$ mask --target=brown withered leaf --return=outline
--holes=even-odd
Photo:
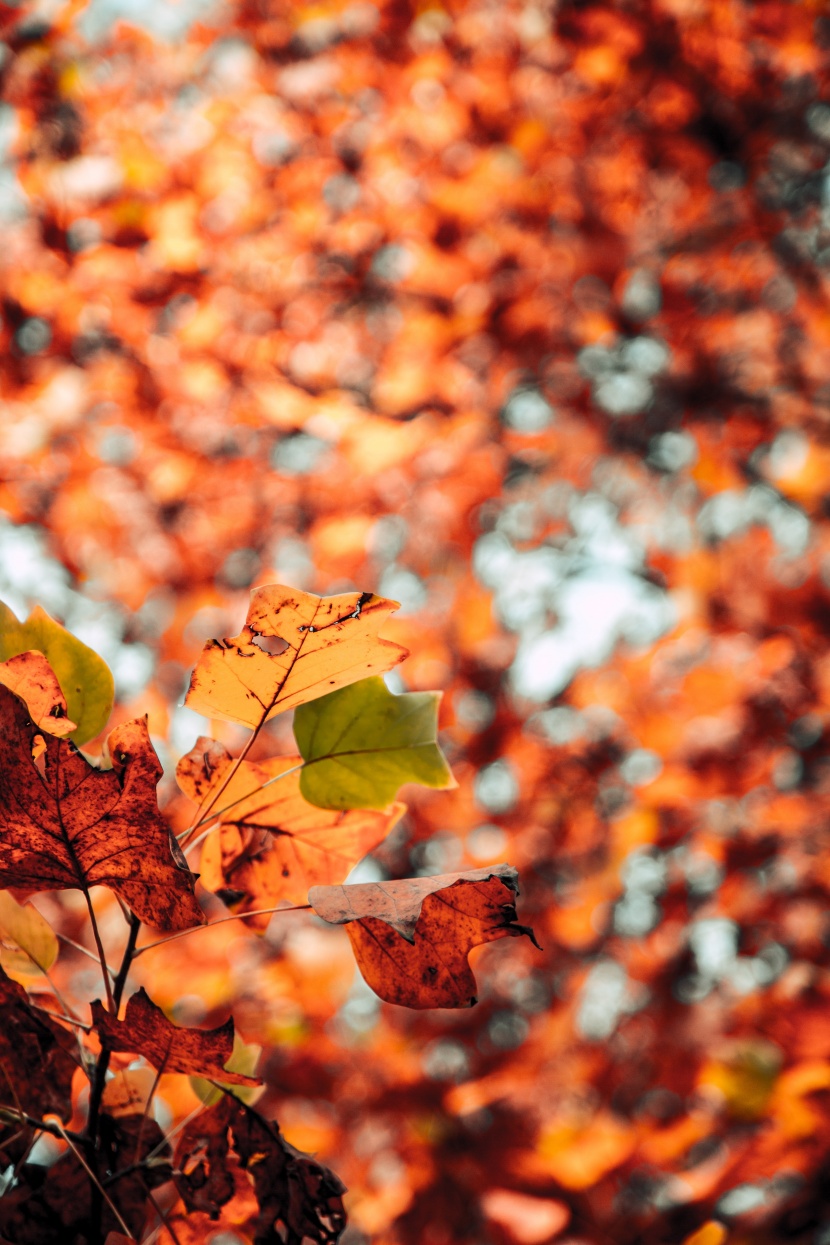
[[[67,717],[67,703],[51,665],[43,654],[34,649],[19,654],[0,664],[0,683],[22,698],[25,702],[36,725],[42,730],[59,737],[65,736],[76,729],[76,724]]]
[[[326,810],[307,803],[299,789],[299,772],[286,773],[302,764],[301,757],[279,757],[255,763],[242,761],[216,802],[227,808],[221,815],[221,829],[204,844],[200,863],[202,884],[219,894],[235,911],[244,912],[274,906],[279,902],[304,903],[310,886],[340,883],[359,860],[385,839],[407,807],[398,801],[384,810]],[[176,776],[181,790],[197,803],[203,803],[220,786],[232,762],[230,753],[219,743],[201,736],[192,750],[179,763]],[[266,929],[270,916],[251,918],[252,926]],[[284,773],[285,777],[261,790],[263,784]]]
[[[0,1106],[38,1118],[49,1112],[68,1122],[72,1112],[71,1083],[77,1064],[76,1045],[71,1035],[44,1013],[33,1008],[24,989],[0,970],[0,1013],[2,1017],[0,1028]],[[31,1130],[16,1120],[3,1120],[0,1124],[0,1159],[7,1164],[16,1161],[26,1151]]]
[[[23,700],[0,685],[0,886],[12,885],[32,889],[83,889],[100,884],[111,888],[141,920],[163,930],[177,930],[204,923],[205,919],[194,894],[195,880],[159,812],[155,789],[163,771],[149,738],[146,719],[133,720],[116,728],[107,739],[113,769],[96,769],[70,742],[39,733]],[[35,748],[41,753],[38,765],[32,757]]]
[[[249,1174],[259,1210],[242,1226],[252,1233],[255,1245],[302,1245],[303,1241],[313,1241],[320,1245],[335,1245],[347,1223],[341,1197],[345,1190],[338,1178],[322,1164],[292,1148],[283,1138],[276,1122],[268,1120],[228,1095],[222,1101],[187,1125],[176,1148],[174,1163],[176,1185],[190,1213],[207,1212],[214,1219],[236,1193],[239,1168]]]
[[[508,936],[527,935],[537,945],[532,930],[516,923],[517,870],[507,864],[437,876],[389,882],[311,888],[308,899],[317,915],[332,924],[346,924],[359,968],[368,984],[384,1000],[413,1008],[454,1007],[472,1006],[476,1001],[475,982],[467,957],[472,947]]]
[[[255,1086],[261,1084],[261,1080],[225,1070],[225,1065],[233,1053],[234,1025],[231,1018],[216,1029],[204,1030],[179,1027],[170,1021],[142,988],[128,1000],[124,1021],[116,1019],[96,1000],[91,1005],[93,1025],[105,1050],[141,1054],[159,1071],[186,1073],[232,1084]]]
[[[382,624],[399,603],[364,592],[322,597],[279,585],[270,585],[254,590],[243,632],[229,639],[208,641],[194,670],[185,702],[190,708],[209,717],[238,722],[254,728],[270,717],[370,675],[386,672],[409,655],[406,649],[377,635]]]

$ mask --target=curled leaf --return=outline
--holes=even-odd
[[[0,665],[0,682],[24,700],[35,723],[40,729],[56,736],[65,736],[76,729],[76,724],[68,718],[66,700],[53,670],[43,654],[33,649],[13,657]]]
[[[518,890],[516,869],[502,864],[485,868],[438,876],[377,883],[312,888],[307,898],[318,916],[332,924],[346,924],[358,966],[367,983],[386,1001],[414,1008],[472,1006],[476,1001],[475,980],[466,958],[472,947],[508,936],[527,935],[537,945],[532,930],[516,923],[515,896]]]
[[[142,988],[128,1000],[124,1021],[116,1019],[96,1000],[91,1005],[93,1025],[105,1050],[141,1054],[159,1071],[187,1073],[236,1085],[256,1086],[262,1083],[256,1078],[226,1070],[225,1065],[233,1054],[234,1026],[232,1018],[216,1029],[204,1030],[186,1028],[173,1024]]]
[[[437,742],[437,714],[441,692],[391,693],[381,677],[370,677],[333,692],[297,709],[294,720],[295,736],[305,764],[300,776],[300,789],[307,800],[324,808],[384,808],[394,799],[400,786],[410,781],[429,787],[446,789],[456,784]]]
[[[236,638],[208,641],[194,670],[185,703],[198,713],[255,727],[276,714],[372,674],[387,671],[407,657],[407,650],[378,636],[382,623],[398,604],[365,592],[322,597],[279,585],[270,585],[254,590],[244,629]]]
[[[221,793],[221,829],[207,840],[202,850],[201,867],[203,884],[221,895],[236,912],[275,906],[278,902],[304,903],[310,886],[341,882],[358,861],[385,839],[406,809],[400,802],[380,811],[360,810],[345,812],[320,809],[302,797],[298,769],[301,757],[279,757],[255,763],[242,761]],[[233,760],[222,744],[201,736],[192,750],[179,763],[176,776],[181,790],[197,803],[204,803],[222,784]],[[251,919],[264,930],[270,920],[268,916]]]
[[[17,655],[36,650],[46,658],[57,679],[65,699],[68,718],[76,725],[73,730],[73,741],[79,746],[98,735],[105,727],[112,707],[114,691],[113,677],[106,664],[96,653],[52,618],[39,606],[32,611],[25,623],[21,623],[5,605],[0,602],[0,661],[6,662]]]
[[[99,771],[68,741],[40,735],[23,701],[0,685],[0,883],[35,889],[84,889],[99,884],[107,886],[123,899],[141,920],[162,929],[179,929],[205,922],[194,893],[195,877],[174,854],[170,832],[158,810],[155,788],[162,771],[149,737],[146,719],[129,721],[112,732],[107,742],[114,768]],[[40,769],[32,757],[36,745],[41,750]]]

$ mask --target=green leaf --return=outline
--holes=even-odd
[[[338,809],[382,809],[390,805],[402,783],[413,782],[436,789],[456,786],[451,771],[436,741],[439,692],[392,694],[381,677],[371,677],[342,688],[295,709],[294,733],[305,764],[300,775],[300,789],[305,799],[319,807]]]
[[[67,704],[67,717],[78,725],[70,737],[78,747],[98,735],[105,727],[113,704],[114,688],[112,674],[104,661],[91,649],[52,618],[39,606],[32,611],[25,623],[20,622],[6,605],[0,602],[0,663],[29,650],[37,650],[45,656],[56,675]]]
[[[232,1054],[224,1066],[227,1071],[239,1073],[246,1076],[254,1076],[262,1047],[256,1044],[248,1044],[235,1032]],[[223,1098],[223,1091],[217,1087],[221,1082],[214,1083],[202,1077],[190,1076],[191,1088],[207,1107],[213,1106]],[[265,1092],[262,1085],[248,1087],[227,1083],[223,1088],[241,1101],[251,1106]]]
[[[20,905],[8,891],[0,891],[0,964],[6,970],[29,974],[50,970],[58,956],[59,946],[57,937],[51,927],[40,913],[30,905]]]

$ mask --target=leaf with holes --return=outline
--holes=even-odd
[[[372,674],[386,672],[405,658],[408,650],[378,636],[381,625],[398,604],[367,592],[321,597],[279,585],[270,585],[254,590],[244,629],[237,637],[207,642],[193,673],[185,704],[196,712],[256,728],[268,718]]]
[[[307,800],[323,808],[382,808],[391,803],[403,783],[414,782],[431,788],[446,789],[457,785],[437,742],[437,715],[441,692],[391,693],[381,677],[371,677],[324,696],[296,710],[294,721],[295,736],[305,764],[300,776],[300,789]]]
[[[200,865],[202,884],[218,893],[236,911],[251,911],[284,903],[304,903],[310,886],[342,882],[355,864],[384,840],[406,810],[400,802],[381,810],[332,811],[316,807],[305,800],[300,792],[300,757],[280,757],[254,763],[243,761],[223,787],[232,762],[230,753],[219,743],[202,736],[192,750],[179,763],[176,776],[181,790],[200,805],[210,800],[215,791],[221,790],[221,828],[204,843]],[[265,930],[271,917],[252,918],[251,925]]]
[[[0,602],[0,661],[5,661],[34,649],[44,656],[53,670],[65,699],[66,714],[74,725],[73,741],[79,746],[98,735],[105,727],[113,704],[114,688],[112,675],[102,658],[53,619],[39,606],[32,611],[25,623],[20,623],[8,607]]]
[[[285,1245],[300,1245],[307,1240],[322,1245],[335,1245],[345,1227],[344,1186],[327,1167],[297,1150],[283,1139],[276,1121],[268,1121],[252,1109],[227,1096],[186,1126],[177,1145],[174,1162],[177,1188],[190,1213],[205,1212],[214,1220],[235,1194],[240,1172],[248,1173],[258,1208],[245,1224],[255,1242],[281,1242]]]
[[[158,1071],[187,1073],[236,1085],[257,1086],[261,1083],[257,1078],[226,1070],[225,1065],[233,1054],[234,1026],[232,1018],[215,1029],[203,1030],[180,1027],[170,1021],[142,988],[128,1000],[124,1021],[116,1019],[96,1000],[91,1004],[93,1023],[104,1050],[142,1054]]]
[[[318,916],[332,924],[346,924],[358,965],[367,983],[384,1000],[413,1008],[472,1006],[476,1002],[475,981],[466,956],[473,947],[505,937],[528,936],[537,945],[532,930],[516,923],[517,872],[512,866],[500,865],[439,876],[388,882],[312,888],[308,899]]]
[[[87,892],[92,885],[105,885],[115,892],[141,920],[167,931],[205,923],[194,893],[194,879],[158,810],[155,788],[163,771],[149,739],[146,719],[126,722],[111,733],[107,742],[113,769],[97,769],[68,741],[38,734],[24,701],[0,685],[0,884],[37,890],[77,888]]]

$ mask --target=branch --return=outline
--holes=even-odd
[[[59,1133],[66,1141],[76,1158],[86,1171],[93,1185],[100,1193],[112,1211],[124,1233],[129,1239],[133,1239],[129,1228],[96,1174],[87,1162],[79,1148],[75,1145],[66,1132],[59,1125]]]
[[[193,926],[189,928],[175,933],[165,938],[138,948],[135,952],[135,958],[150,950],[174,940],[198,931],[203,931],[225,922],[233,920],[243,920],[249,917],[300,910],[310,910],[310,904],[297,905],[278,907],[239,913],[224,917],[205,926]]]
[[[113,1013],[117,1013],[117,1008],[114,1003],[109,970],[89,891],[85,886],[83,891],[86,901],[103,977],[107,998],[108,1010]]]
[[[0,1116],[17,1120],[28,1125],[38,1131],[47,1133],[58,1139],[72,1140],[78,1143],[83,1143],[84,1139],[79,1134],[65,1129],[60,1126],[32,1116],[15,1106],[0,1105]]]

